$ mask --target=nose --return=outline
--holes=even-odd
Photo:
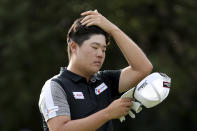
[[[103,49],[98,49],[97,52],[97,57],[99,57],[103,58],[104,54],[102,50]]]

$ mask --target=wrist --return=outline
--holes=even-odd
[[[110,116],[110,112],[108,108],[108,107],[104,109],[103,108],[104,117],[107,121],[112,119]]]
[[[117,32],[119,32],[121,30],[116,26],[110,30],[109,34],[112,36]]]

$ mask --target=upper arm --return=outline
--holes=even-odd
[[[69,121],[70,115],[70,109],[68,103],[66,94],[62,87],[57,83],[53,81],[47,81],[44,86],[41,93],[39,101],[39,107],[40,111],[43,116],[45,121],[48,123],[48,121],[53,121],[49,123],[53,123],[63,117],[68,118]],[[49,124],[52,125],[53,125],[54,124]],[[64,119],[66,120],[68,119]],[[50,126],[52,127],[54,126]]]
[[[63,127],[67,122],[71,120],[69,116],[64,116],[66,115],[62,116],[59,116],[52,118],[47,121],[47,125],[48,125],[50,131],[61,131],[62,128],[63,130]]]
[[[131,66],[129,66],[123,69],[122,70],[120,75],[119,84],[119,92],[121,93],[128,90],[133,87],[138,83],[146,76],[151,72],[142,72],[134,70],[133,70]]]

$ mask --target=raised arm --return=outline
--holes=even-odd
[[[120,93],[128,90],[134,86],[141,80],[151,72],[153,67],[151,63],[143,52],[137,45],[134,41],[133,41],[122,31],[115,25],[108,20],[103,16],[95,10],[96,11],[88,11],[81,14],[85,16],[87,16],[82,20],[82,24],[89,26],[95,25],[98,26],[111,35],[115,41],[122,52],[127,61],[129,65],[129,66],[123,69],[120,76],[119,87],[119,91]]]
[[[139,82],[152,71],[152,65],[140,48],[123,32],[119,29],[115,29],[117,30],[111,32],[112,37],[113,37],[116,42],[118,46],[121,50],[127,61],[130,66],[127,67],[122,70],[120,77],[119,88],[119,92],[123,92],[126,91],[134,86]]]

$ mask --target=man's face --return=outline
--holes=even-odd
[[[88,40],[85,40],[81,46],[77,48],[76,57],[77,60],[76,60],[78,64],[78,68],[79,68],[84,71],[89,73],[92,74],[96,73],[101,68],[105,58],[106,44],[105,36],[100,34],[94,34],[96,35],[92,35]]]

